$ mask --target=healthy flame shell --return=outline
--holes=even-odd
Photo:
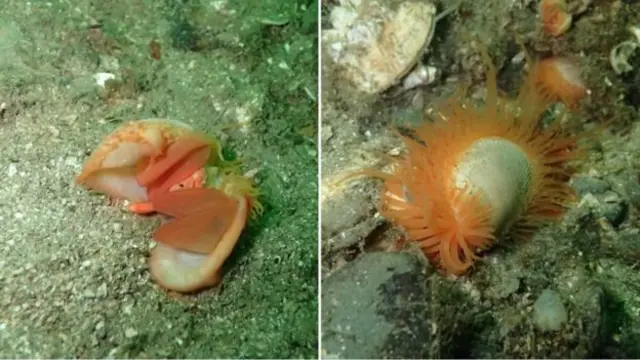
[[[453,97],[437,111],[440,117],[415,129],[413,136],[404,137],[408,154],[396,163],[392,174],[377,174],[385,179],[385,190],[382,197],[382,215],[405,228],[410,238],[415,241],[432,261],[449,273],[464,274],[479,257],[479,253],[507,234],[513,237],[528,237],[545,221],[557,219],[562,215],[574,193],[568,182],[572,172],[570,163],[578,154],[575,137],[568,134],[556,123],[544,129],[540,126],[541,116],[551,102],[538,87],[535,73],[530,73],[516,101],[512,103],[500,100],[497,95],[496,70],[487,54],[484,55],[488,65],[487,100],[485,107],[479,107],[464,99],[462,92]]]
[[[550,102],[561,101],[567,106],[572,109],[576,109],[579,103],[587,94],[587,88],[582,79],[577,61],[567,57],[554,57],[545,59],[534,64],[531,70],[533,79],[535,78],[537,88],[540,96],[545,96]]]

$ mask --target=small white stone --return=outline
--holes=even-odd
[[[395,147],[397,148],[394,148],[389,151],[389,155],[394,156],[399,156],[401,153],[401,148],[399,147]]]
[[[123,227],[123,224],[118,222],[116,222],[111,226],[113,226],[113,230],[118,233],[122,231]]]
[[[92,76],[95,80],[97,85],[101,87],[105,87],[106,81],[110,80],[115,79],[115,75],[111,73],[107,73],[101,72],[102,73],[97,73]]]
[[[604,195],[603,199],[605,203],[616,203],[620,202],[620,197],[617,193],[610,191],[609,191]]]
[[[236,109],[236,117],[237,121],[241,124],[241,128],[240,130],[245,133],[247,133],[250,127],[250,122],[251,124],[252,117],[248,108],[249,107],[239,107],[237,108]]]
[[[17,173],[17,168],[15,164],[9,164],[7,171],[7,173],[8,177],[12,177],[16,175]]]
[[[547,290],[543,291],[534,304],[533,321],[538,328],[543,331],[559,331],[568,319],[567,311],[559,294],[552,290]]]
[[[636,25],[634,26],[632,25],[628,27],[628,29],[636,38],[638,43],[640,44],[640,25]]]
[[[131,328],[127,328],[126,330],[125,328],[125,337],[130,338],[134,337],[139,334],[138,333],[135,329]]]
[[[253,178],[257,174],[260,169],[261,168],[254,168],[244,173],[243,176],[249,178]]]
[[[515,55],[511,60],[511,63],[515,65],[515,64],[519,64],[523,62],[524,61],[526,57],[526,53],[523,51],[521,51]]]
[[[402,84],[404,89],[407,90],[414,88],[418,86],[431,84],[436,80],[438,72],[437,68],[430,66],[418,65],[414,70],[405,77]]]
[[[108,292],[107,284],[106,283],[102,283],[99,287],[97,291],[97,296],[103,298],[107,296]]]
[[[282,61],[278,64],[278,67],[282,69],[287,70],[289,69],[289,67],[286,62]]]
[[[65,158],[64,162],[66,166],[67,166],[71,167],[75,169],[80,167],[81,164],[80,163],[78,158],[73,156],[72,156]]]

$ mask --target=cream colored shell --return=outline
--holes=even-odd
[[[352,82],[360,90],[367,93],[378,93],[395,84],[414,67],[432,39],[436,16],[436,7],[430,3],[413,1],[403,2],[395,10],[382,5],[375,0],[365,1],[345,0],[333,10],[330,18],[333,28],[322,32],[324,51],[338,66],[342,75]]]
[[[460,189],[466,188],[473,193],[479,193],[482,199],[487,202],[492,210],[492,225],[498,238],[507,231],[524,211],[532,183],[532,166],[526,154],[519,146],[512,142],[501,138],[484,138],[474,142],[465,153],[453,173],[455,186]]]

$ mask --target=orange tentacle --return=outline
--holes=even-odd
[[[155,212],[155,210],[152,203],[150,202],[137,202],[129,205],[127,208],[128,211],[133,213],[140,214],[150,214],[154,212]]]

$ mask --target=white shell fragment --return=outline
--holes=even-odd
[[[115,75],[111,73],[101,72],[93,75],[94,80],[95,80],[97,85],[101,87],[104,87],[107,81],[110,80],[115,79]]]
[[[333,8],[329,19],[333,27],[323,32],[323,45],[328,56],[339,67],[341,74],[363,92],[375,94],[385,90],[396,83],[413,68],[432,40],[436,17],[436,6],[427,2],[409,1],[402,3],[393,9],[381,4],[375,0],[341,0],[340,5]]]
[[[636,38],[638,44],[639,43],[640,45],[640,25],[637,25],[633,26],[629,26],[628,29]]]
[[[437,79],[438,73],[438,69],[432,66],[418,65],[405,77],[402,83],[403,89],[408,90],[419,86],[426,85],[433,83]]]
[[[635,39],[631,40],[626,40],[618,44],[611,49],[609,59],[614,72],[619,75],[626,72],[632,71],[633,67],[628,62],[628,60],[640,46],[640,26],[629,26],[628,30],[634,35]]]
[[[618,44],[611,50],[610,55],[610,62],[613,69],[616,74],[621,74],[633,70],[633,67],[628,63],[628,59],[632,56],[635,51],[640,45],[638,43],[628,40],[622,42]]]

